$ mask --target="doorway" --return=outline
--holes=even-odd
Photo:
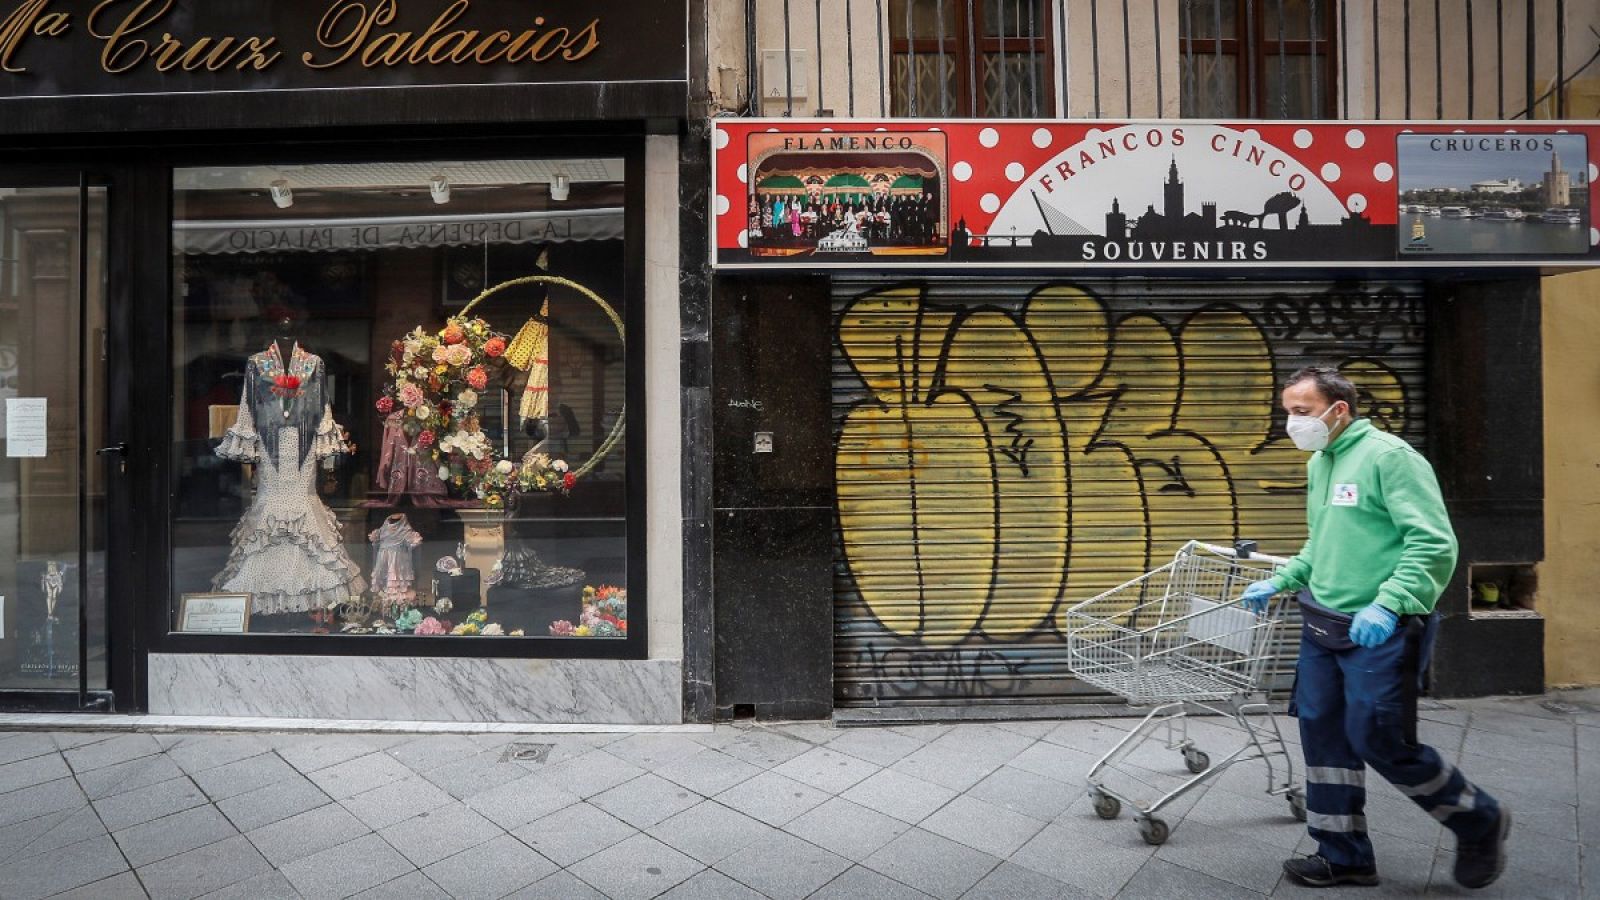
[[[117,474],[124,470],[126,447],[108,440],[108,186],[72,172],[29,178],[13,169],[0,184],[0,710],[106,710],[114,708],[107,595],[109,495]]]

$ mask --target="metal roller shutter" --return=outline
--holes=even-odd
[[[1303,542],[1303,455],[1283,436],[1277,384],[1307,361],[1338,363],[1363,390],[1362,414],[1420,446],[1423,439],[1425,322],[1421,287],[1410,283],[1207,282],[1131,279],[1056,282],[935,279],[894,283],[836,278],[832,381],[837,499],[835,542],[835,685],[839,706],[1098,699],[1066,671],[1062,609],[1163,563],[1185,540],[1257,540],[1265,552],[1290,556]],[[1280,674],[1293,668],[1294,631],[1285,629]]]

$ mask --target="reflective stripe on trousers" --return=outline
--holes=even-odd
[[[1325,766],[1307,766],[1306,782],[1327,785],[1336,785],[1360,787],[1364,787],[1365,768],[1344,768]]]

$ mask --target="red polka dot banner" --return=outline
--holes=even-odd
[[[1600,174],[1589,145],[1600,135],[1600,123],[1544,122],[1495,123],[1403,122],[992,121],[725,119],[713,121],[713,262],[720,267],[1053,268],[1057,267],[1488,266],[1590,266],[1600,262],[1600,237],[1590,185]]]

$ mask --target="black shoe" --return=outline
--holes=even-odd
[[[1461,886],[1474,889],[1486,887],[1494,882],[1503,872],[1506,862],[1505,843],[1511,824],[1510,810],[1502,806],[1497,820],[1487,837],[1472,842],[1458,841],[1454,878]]]
[[[1298,884],[1310,887],[1329,887],[1344,884],[1363,886],[1377,886],[1380,880],[1375,866],[1359,867],[1333,864],[1318,854],[1305,857],[1290,859],[1283,864],[1283,870],[1290,879]]]

